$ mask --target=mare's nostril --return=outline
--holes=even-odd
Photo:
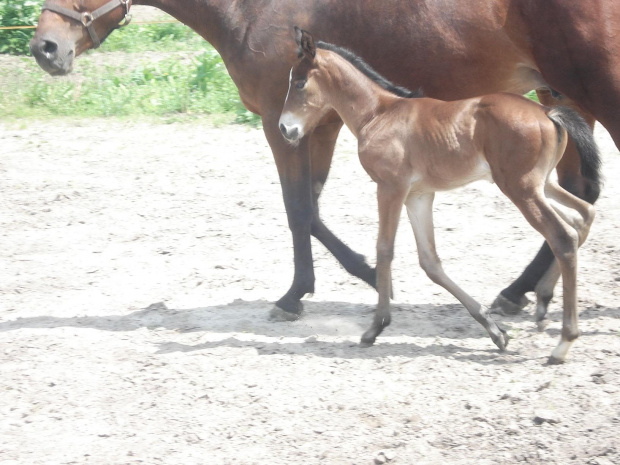
[[[287,137],[287,131],[286,127],[282,122],[279,126],[280,130],[284,137]]]
[[[55,55],[58,49],[58,45],[54,42],[47,40],[43,40],[42,46],[41,48],[43,52],[44,53],[49,56],[50,55]]]

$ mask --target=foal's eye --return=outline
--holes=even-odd
[[[295,84],[295,88],[298,89],[303,89],[305,86],[307,81],[305,80],[300,80],[302,81],[297,81]]]

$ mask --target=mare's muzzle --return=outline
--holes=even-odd
[[[73,60],[75,56],[77,38],[68,37],[65,32],[52,29],[48,30],[40,24],[34,37],[30,43],[30,50],[40,67],[50,74],[55,75],[64,75],[69,73],[72,69]],[[114,26],[110,30],[127,25],[131,19],[129,12],[132,0],[110,0],[94,11],[79,12],[48,1],[42,6],[42,11],[47,10],[80,23],[90,36],[93,48],[99,47],[102,41],[95,29],[95,21],[118,8],[123,8],[124,18],[120,24]]]

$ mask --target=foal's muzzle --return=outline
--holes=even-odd
[[[295,141],[299,139],[299,128],[296,126],[287,127],[285,124],[281,123],[280,126],[280,130],[284,137],[285,138],[290,141]]]
[[[279,128],[284,138],[290,142],[298,142],[304,135],[303,127],[300,121],[292,114],[288,112],[282,114],[279,121]]]

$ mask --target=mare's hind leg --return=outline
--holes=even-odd
[[[552,205],[558,215],[577,232],[579,239],[578,246],[581,246],[587,238],[595,215],[594,208],[586,202],[574,196],[558,185],[554,182],[548,182],[545,189],[545,193],[548,198],[556,201],[559,205]],[[552,265],[544,276],[538,283],[535,290],[537,297],[536,320],[539,330],[543,330],[546,326],[548,322],[546,316],[549,303],[553,296],[553,291],[561,273],[558,263],[554,260]]]
[[[436,252],[432,211],[432,206],[434,198],[434,193],[421,195],[411,195],[406,202],[408,215],[414,233],[418,251],[420,265],[431,280],[444,288],[458,299],[467,309],[474,318],[487,330],[493,341],[501,350],[505,350],[509,340],[505,331],[500,328],[490,316],[490,312],[453,282],[444,272],[439,258]]]
[[[534,259],[525,269],[521,275],[509,286],[503,289],[492,305],[492,310],[498,313],[516,314],[529,303],[525,294],[536,290],[539,285],[546,289],[549,281],[546,276],[547,270],[553,272],[550,268],[554,258],[552,251],[548,244],[544,243]],[[599,187],[593,184],[582,176],[580,170],[580,157],[573,142],[570,138],[565,152],[557,167],[558,178],[561,186],[576,196],[583,199],[592,204],[597,200],[599,193]],[[561,105],[572,107],[581,114],[588,124],[593,128],[595,120],[591,115],[585,112],[564,96],[559,100],[552,97],[551,92],[545,89],[537,90],[540,102],[548,106]]]
[[[325,225],[320,217],[318,200],[327,179],[338,135],[343,124],[341,120],[318,126],[310,137],[310,147],[312,184],[313,214],[310,233],[319,240],[334,256],[341,264],[347,272],[361,279],[373,287],[376,287],[376,270],[367,264],[363,255],[357,254],[335,236]]]
[[[408,188],[403,188],[387,183],[379,183],[377,187],[377,193],[379,217],[379,230],[377,244],[377,278],[378,304],[372,325],[362,336],[361,345],[370,345],[374,343],[376,338],[391,321],[390,309],[391,279],[391,265],[394,253],[394,244],[402,207]]]

